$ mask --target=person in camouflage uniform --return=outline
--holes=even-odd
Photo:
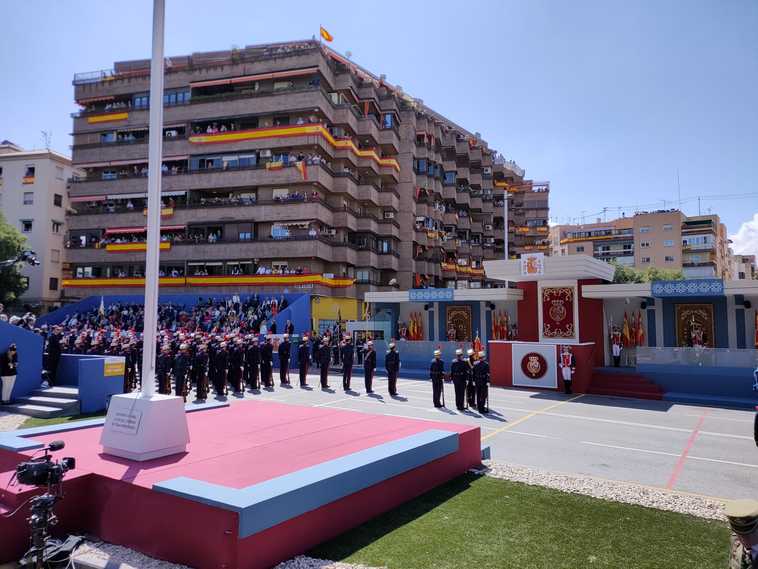
[[[758,569],[758,500],[736,500],[725,503],[725,512],[732,530],[730,537],[730,550],[729,569]]]

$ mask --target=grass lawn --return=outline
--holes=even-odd
[[[59,424],[64,423],[81,420],[96,418],[105,416],[105,411],[88,414],[82,414],[70,416],[62,416],[50,418],[42,418],[30,417],[22,424],[20,428],[24,428],[44,426]]]
[[[696,567],[700,569],[723,569],[728,563],[729,535],[726,524],[653,509],[611,502],[483,476],[464,475],[309,552],[314,557],[399,569],[453,569],[469,567],[479,569],[559,569],[610,568],[651,569]]]

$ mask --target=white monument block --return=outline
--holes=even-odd
[[[149,396],[137,392],[126,394],[114,395],[111,399],[100,441],[104,453],[137,461],[144,461],[184,452],[189,441],[189,435],[183,399],[177,396],[154,394]]]

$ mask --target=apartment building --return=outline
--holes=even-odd
[[[72,177],[71,160],[67,157],[50,150],[37,150],[27,151],[7,140],[0,142],[0,208],[6,221],[20,231],[26,239],[26,246],[37,254],[41,265],[34,267],[24,265],[21,271],[28,282],[28,288],[21,298],[24,302],[52,305],[60,300],[62,273],[64,262],[65,214],[68,205],[67,190],[67,180]]]
[[[705,278],[710,277],[731,278],[729,243],[725,227],[716,215],[687,217],[678,210],[659,211],[638,213],[631,217],[624,217],[605,222],[598,220],[594,223],[575,225],[560,225],[550,228],[550,247],[553,255],[588,254],[596,258],[642,269],[653,266],[661,269],[682,270],[686,278]]]
[[[524,171],[511,161],[502,160],[477,133],[471,133],[386,81],[313,40],[171,57],[165,74],[161,284],[174,292],[211,290],[225,292],[306,288],[318,294],[362,298],[364,292],[418,286],[470,288],[488,286],[480,262],[498,255],[497,227],[496,184],[523,184]],[[112,70],[75,75],[75,99],[82,109],[74,115],[73,163],[84,172],[72,181],[68,239],[70,270],[63,284],[71,295],[124,292],[143,283],[149,92],[149,60],[117,62]],[[528,210],[533,220],[540,211],[547,227],[547,192],[531,189]],[[501,232],[499,252],[504,250]]]
[[[739,280],[753,280],[758,279],[758,271],[756,268],[756,255],[751,255],[733,254],[731,258],[732,268],[732,278]]]

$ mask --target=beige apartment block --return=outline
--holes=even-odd
[[[72,176],[71,159],[51,150],[35,150],[27,151],[7,140],[0,143],[0,209],[7,222],[20,231],[26,239],[27,247],[36,253],[40,263],[38,267],[23,266],[22,273],[28,280],[27,292],[20,299],[26,302],[52,305],[60,301],[62,288],[62,272],[65,260],[64,241],[66,233],[65,222],[68,205],[67,182]]]
[[[472,288],[494,285],[485,279],[481,261],[503,256],[505,231],[504,198],[509,195],[509,253],[547,248],[548,184],[525,180],[525,171],[490,147],[480,135],[455,123],[393,85],[314,40],[252,46],[240,49],[173,57],[165,75],[161,270],[173,292],[296,290],[299,275],[317,275],[307,287],[315,294],[361,298],[365,292],[417,286]],[[149,60],[117,62],[113,69],[75,75],[73,96],[82,109],[73,116],[73,162],[83,173],[72,181],[68,236],[70,268],[64,282],[71,295],[128,292],[144,272],[144,236],[148,157]],[[278,275],[278,282],[263,286],[252,278],[263,274]]]

